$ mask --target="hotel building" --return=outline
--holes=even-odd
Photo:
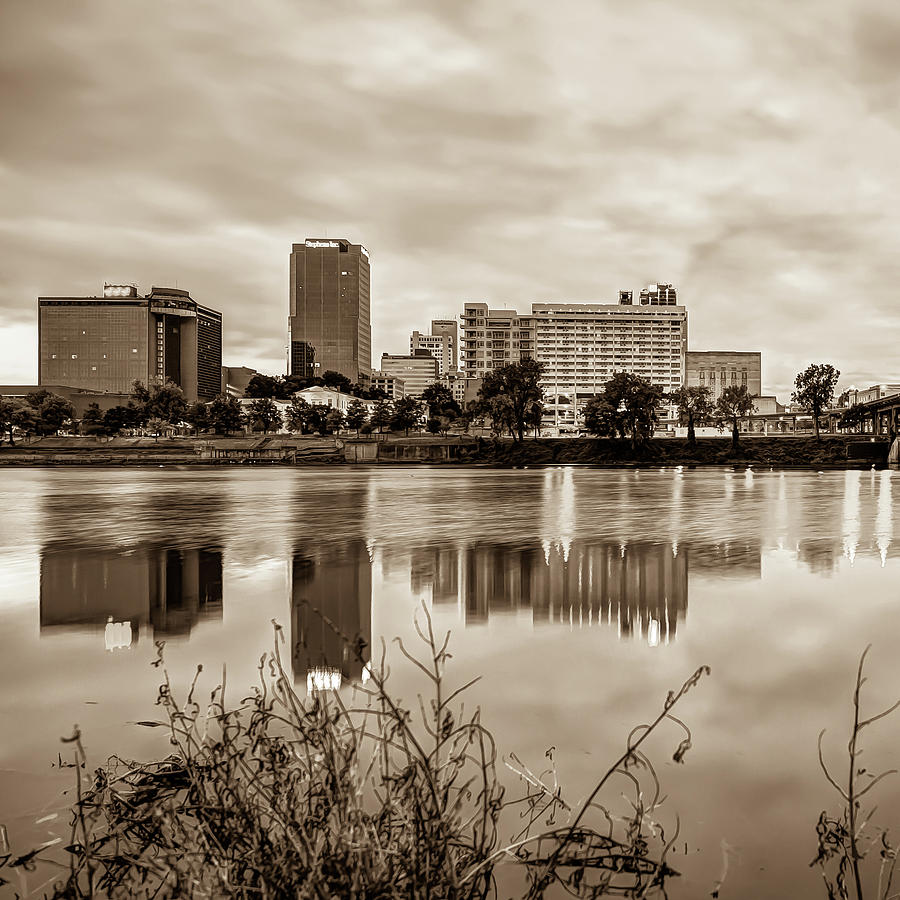
[[[534,331],[531,317],[509,309],[491,310],[486,303],[466,302],[462,316],[461,362],[464,373],[468,378],[481,377],[494,369],[534,356]]]
[[[136,379],[146,384],[172,381],[180,386],[189,402],[210,400],[221,392],[222,342],[222,314],[199,304],[186,291],[170,288],[153,287],[148,295],[139,296],[136,285],[107,285],[101,297],[42,297],[38,299],[38,379],[40,384],[61,384],[89,391],[129,394]]]
[[[533,303],[530,316],[507,310],[490,310],[484,303],[466,303],[463,315],[463,368],[468,376],[483,376],[493,369],[531,357],[545,365],[542,383],[545,394],[546,421],[558,426],[577,427],[581,405],[601,391],[615,372],[627,371],[641,376],[669,392],[684,384],[687,341],[687,310],[674,304],[676,290],[670,285],[656,285],[642,292],[640,305],[633,304],[631,292],[621,291],[618,303]]]

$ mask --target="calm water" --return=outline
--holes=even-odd
[[[252,684],[257,660],[272,644],[272,618],[286,627],[294,678],[302,691],[325,672],[351,682],[360,672],[302,601],[321,608],[348,633],[362,632],[371,643],[410,633],[413,610],[425,601],[440,626],[453,630],[451,678],[484,675],[469,703],[480,702],[501,748],[540,768],[551,745],[570,801],[577,802],[620,750],[630,727],[653,716],[666,694],[702,663],[713,671],[680,709],[695,738],[683,767],[670,761],[679,737],[673,730],[654,752],[668,799],[659,816],[669,828],[679,816],[682,835],[671,863],[684,873],[672,896],[706,897],[725,873],[720,897],[819,897],[821,881],[808,864],[815,854],[815,823],[822,808],[838,809],[816,763],[816,735],[827,727],[826,746],[841,772],[855,665],[866,643],[873,643],[865,703],[872,712],[900,696],[900,553],[897,472],[733,472],[725,469],[613,471],[578,468],[508,471],[414,468],[352,470],[0,470],[0,823],[7,825],[14,849],[66,835],[62,790],[70,780],[55,769],[60,738],[79,723],[91,756],[159,753],[157,733],[128,723],[155,717],[154,640],[163,640],[172,677],[187,680],[198,662],[215,673],[227,662],[229,686]],[[865,758],[870,771],[897,754],[900,718],[873,725]],[[876,819],[900,832],[898,779],[884,783]],[[411,676],[396,660],[393,677],[396,693],[411,699]]]

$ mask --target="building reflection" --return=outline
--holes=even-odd
[[[626,542],[568,540],[525,547],[517,544],[485,543],[435,546],[413,550],[410,557],[411,588],[416,595],[430,594],[435,607],[457,605],[467,625],[476,625],[504,615],[528,615],[534,624],[560,624],[572,627],[613,627],[619,637],[641,637],[652,644],[673,640],[688,611],[689,570],[712,577],[761,578],[761,544],[753,540],[677,546],[674,542]]]
[[[62,543],[47,545],[42,549],[40,571],[40,627],[42,632],[53,629],[103,629],[107,650],[126,648],[137,642],[141,627],[148,625],[156,636],[169,638],[188,635],[200,620],[221,619],[223,606],[222,551],[217,547],[185,548],[161,547],[103,550]]]
[[[291,568],[291,638],[293,678],[296,684],[305,681],[309,691],[339,687],[345,682],[364,678],[370,656],[372,609],[372,567],[365,540],[351,539],[317,547],[310,552],[294,552]]]

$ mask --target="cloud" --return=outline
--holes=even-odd
[[[287,263],[291,242],[325,233],[365,243],[372,255],[374,357],[408,347],[408,332],[457,311],[471,297],[527,309],[538,300],[606,301],[653,280],[674,281],[691,313],[691,348],[761,349],[766,388],[784,394],[799,366],[813,359],[829,360],[861,381],[900,380],[894,351],[900,332],[893,312],[898,214],[888,200],[898,189],[895,106],[897,15],[886,4],[798,3],[787,12],[781,4],[661,3],[525,2],[512,10],[478,0],[423,5],[403,0],[308,7],[282,0],[235,6],[162,3],[139,7],[107,0],[34,4],[13,0],[0,10],[0,105],[5,125],[0,154],[1,322],[4,348],[17,327],[34,321],[38,294],[91,294],[105,278],[179,284],[226,314],[225,360],[274,370],[282,365],[287,309]],[[0,381],[26,380],[33,368],[8,352]]]

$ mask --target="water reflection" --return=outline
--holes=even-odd
[[[710,575],[751,579],[761,578],[761,548],[758,541],[689,544],[641,542],[582,541],[567,539],[552,544],[528,545],[499,543],[425,547],[414,550],[409,555],[410,585],[413,594],[430,597],[436,607],[457,607],[466,625],[478,625],[503,616],[525,614],[534,625],[560,624],[572,627],[611,627],[621,637],[639,636],[654,644],[671,640],[687,613],[690,568]]]
[[[340,687],[343,681],[362,679],[369,658],[371,642],[372,567],[365,541],[360,539],[332,544],[311,555],[300,552],[294,553],[291,568],[291,639],[293,676],[296,683],[305,679],[308,691]]]
[[[144,547],[131,550],[89,549],[63,544],[45,546],[42,551],[40,569],[40,627],[42,633],[54,629],[103,629],[107,650],[126,648],[137,642],[141,627],[149,626],[154,635],[165,638],[189,635],[195,624],[204,619],[221,619],[223,606],[222,553],[218,547],[198,548]]]

